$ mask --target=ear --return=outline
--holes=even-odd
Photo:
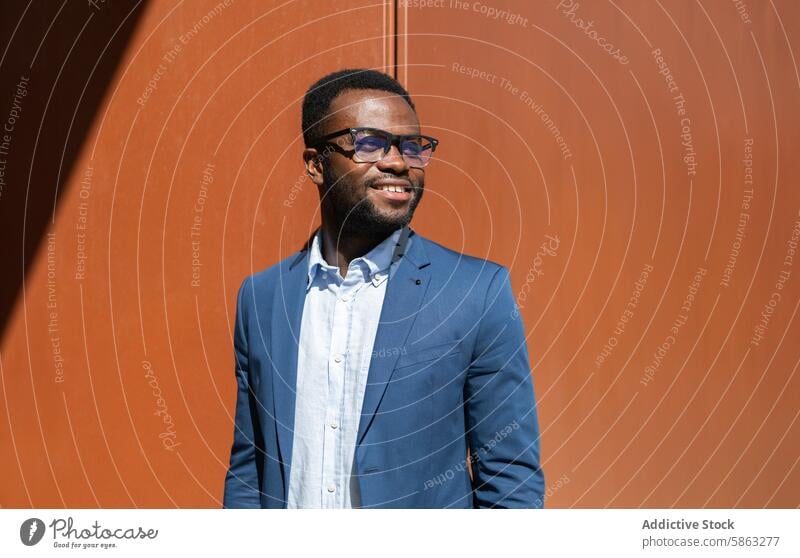
[[[316,148],[305,148],[303,154],[304,164],[306,168],[306,173],[310,176],[312,181],[318,186],[322,186],[323,182],[322,156]]]

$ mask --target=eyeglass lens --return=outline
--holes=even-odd
[[[363,130],[357,132],[354,139],[355,155],[363,162],[376,162],[383,158],[390,148],[390,137],[375,131]],[[400,143],[400,152],[408,165],[414,167],[423,167],[429,163],[433,150],[431,142],[421,136],[412,136],[403,139]]]

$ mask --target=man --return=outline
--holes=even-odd
[[[544,480],[539,458],[539,429],[523,325],[512,293],[508,271],[498,264],[454,252],[415,233],[408,225],[424,191],[424,170],[438,142],[422,133],[409,93],[392,78],[377,71],[354,69],[329,74],[310,87],[303,101],[304,162],[309,177],[319,187],[322,225],[301,251],[244,281],[239,290],[234,338],[238,392],[230,465],[225,481],[224,506],[258,508],[415,508],[542,507]]]

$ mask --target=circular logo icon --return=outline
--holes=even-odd
[[[41,519],[35,518],[30,518],[23,522],[20,528],[20,538],[23,544],[27,546],[32,546],[37,544],[43,538],[45,531],[45,524]]]

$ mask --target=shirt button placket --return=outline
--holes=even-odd
[[[347,348],[346,344],[350,329],[350,314],[346,302],[351,297],[345,292],[341,297],[337,297],[334,309],[330,353],[332,357],[329,363],[329,398],[327,404],[327,418],[326,423],[332,427],[325,429],[325,443],[323,457],[324,486],[323,495],[324,507],[340,507],[342,503],[341,490],[336,489],[339,478],[337,466],[341,452],[341,440],[338,431],[340,412],[344,386]],[[343,282],[338,288],[340,292],[346,288]]]

